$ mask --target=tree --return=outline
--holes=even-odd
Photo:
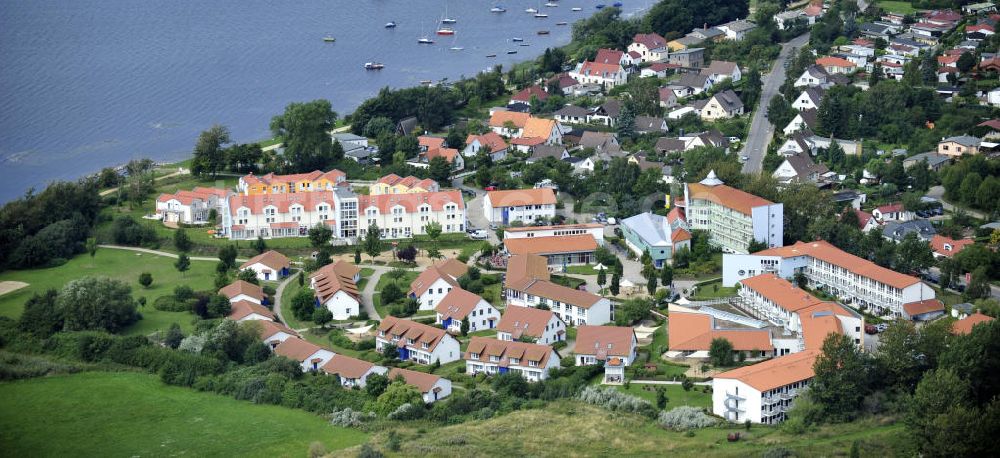
[[[717,367],[728,367],[733,365],[733,346],[731,342],[724,338],[716,338],[711,341],[709,352],[710,359],[713,365]]]
[[[322,224],[318,224],[308,229],[308,237],[313,248],[319,248],[328,245],[333,235],[333,232],[331,228]]]
[[[96,238],[92,237],[86,239],[86,250],[89,254],[92,259],[96,254],[98,246]]]
[[[432,241],[436,241],[442,233],[442,227],[439,223],[431,221],[424,226],[424,231]]]
[[[84,277],[69,282],[60,291],[56,299],[56,307],[64,321],[64,329],[69,331],[102,330],[109,332],[118,332],[139,319],[136,309],[136,303],[131,294],[131,288],[124,282],[104,277]]]
[[[225,154],[228,169],[233,172],[240,173],[250,173],[258,171],[258,165],[262,160],[264,156],[264,152],[258,143],[251,143],[249,144],[241,144],[233,145],[226,149]]]
[[[190,259],[186,253],[180,253],[177,260],[174,265],[177,270],[183,274],[185,272],[190,268]]]
[[[150,272],[141,272],[138,278],[138,282],[145,288],[149,288],[153,281],[153,278]]]
[[[666,394],[666,392],[664,388],[661,387],[656,390],[656,404],[657,408],[661,410],[665,408],[668,401]]]
[[[656,292],[657,284],[657,278],[655,275],[651,275],[647,278],[647,282],[646,286],[648,294],[652,295]]]
[[[175,349],[179,346],[181,342],[184,338],[184,336],[178,323],[175,322],[171,324],[164,338],[164,343],[168,348]]]
[[[255,285],[259,285],[259,280],[255,271],[249,268],[243,269],[237,272],[236,280],[241,280]]]
[[[204,318],[220,318],[228,316],[231,312],[231,303],[228,298],[220,294],[214,294],[208,298],[208,301],[206,305],[206,313]]]
[[[976,64],[976,58],[971,52],[967,51],[961,54],[956,64],[957,67],[960,72],[965,73],[971,70]]]
[[[294,316],[300,320],[307,320],[311,319],[316,308],[316,299],[311,289],[302,289],[292,298],[291,307]]]
[[[264,239],[260,234],[257,238],[253,243],[253,247],[255,251],[259,254],[261,254],[267,251],[267,245]]]
[[[397,257],[402,261],[409,263],[414,263],[416,258],[417,250],[414,245],[408,245],[398,250],[397,251]],[[357,255],[360,256],[360,254]]]
[[[372,262],[374,263],[374,257],[378,256],[381,252],[381,237],[380,230],[374,220],[369,226],[365,234],[364,241],[364,248],[366,253],[372,258]]]
[[[919,272],[927,269],[934,265],[934,260],[933,253],[928,243],[919,239],[915,231],[907,234],[901,242],[896,246],[896,250],[895,270],[902,272]]]
[[[604,285],[607,283],[607,279],[605,270],[602,266],[602,268],[598,269],[597,278],[596,280],[598,285],[603,289]]]
[[[392,381],[381,395],[376,399],[374,407],[375,412],[381,416],[386,416],[391,413],[404,404],[412,404],[416,406],[423,406],[423,400],[421,394],[416,388],[401,381]]]
[[[64,320],[57,304],[58,292],[54,289],[50,289],[42,293],[34,293],[25,303],[23,312],[18,321],[18,330],[39,338],[47,338],[62,329]]]
[[[627,103],[622,107],[616,127],[618,136],[621,139],[630,139],[634,137],[636,133],[635,130],[635,113],[630,103]]]
[[[451,128],[448,133],[445,142],[448,148],[456,149],[460,151],[465,148],[465,137],[462,132],[455,128]]]
[[[370,119],[365,125],[363,133],[364,136],[370,138],[378,138],[386,134],[394,135],[395,124],[389,117],[379,116]]]
[[[673,269],[671,265],[665,263],[661,269],[660,274],[660,283],[664,286],[670,288],[673,282]]]
[[[989,278],[986,266],[981,266],[972,271],[969,282],[963,295],[963,300],[969,301],[977,299],[989,297],[991,293],[991,289],[989,283]]]
[[[617,296],[620,291],[620,276],[617,272],[613,274],[609,288],[613,296]]]
[[[923,369],[922,357],[918,350],[919,336],[917,330],[909,321],[897,320],[889,324],[888,328],[880,334],[878,350],[875,355],[875,361],[887,376],[884,381],[887,385],[901,388],[908,392],[914,388],[919,380]]]
[[[222,263],[229,269],[235,267],[238,254],[236,247],[233,245],[229,244],[222,247],[219,251],[218,257],[219,257],[221,263]]]
[[[755,253],[769,248],[766,242],[760,241],[756,239],[751,239],[748,245],[747,249],[749,253]]]
[[[182,228],[175,231],[173,239],[173,242],[176,249],[181,252],[185,252],[189,251],[192,247],[192,242],[185,230]]]
[[[430,160],[428,169],[430,178],[440,183],[448,183],[452,170],[452,165],[444,156],[436,156]]]
[[[380,293],[381,301],[383,305],[387,305],[395,302],[403,298],[404,294],[396,284],[395,282],[391,282],[384,287],[383,287]]]
[[[462,336],[466,336],[468,334],[470,327],[468,316],[467,316],[462,319],[460,327],[460,331]]]
[[[870,72],[868,76],[868,80],[869,88],[875,87],[877,83],[883,79],[883,70],[882,66],[880,62],[876,61],[871,72]]]
[[[814,367],[815,376],[810,386],[810,397],[818,406],[826,419],[835,422],[849,421],[855,418],[863,404],[863,400],[871,391],[868,374],[870,374],[868,358],[853,341],[849,336],[830,333],[824,341],[821,354],[817,357]]]
[[[528,395],[530,388],[527,381],[521,374],[511,371],[494,376],[491,384],[493,389],[500,394],[509,396],[513,398],[524,398]]]
[[[332,313],[325,307],[316,308],[312,315],[312,321],[318,325],[323,327],[330,322],[333,318]]]
[[[756,106],[762,91],[762,86],[761,73],[756,64],[753,64],[746,75],[743,86],[743,91],[741,95],[741,99],[746,107],[751,108]]]
[[[325,170],[340,159],[333,157],[333,146],[329,134],[338,117],[337,113],[333,111],[330,102],[326,100],[315,100],[310,102],[289,104],[282,115],[274,116],[270,125],[273,135],[282,138],[285,146],[284,156],[296,173],[314,170]]]
[[[197,140],[194,150],[194,155],[191,168],[192,174],[197,175],[209,174],[214,178],[218,171],[222,170],[226,162],[226,152],[222,145],[230,143],[230,131],[224,126],[218,125],[214,125],[207,130],[201,132]]]
[[[355,250],[354,257],[354,261],[356,265],[361,263],[361,251],[359,247],[356,247]]]

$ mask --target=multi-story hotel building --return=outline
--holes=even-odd
[[[285,175],[277,175],[273,173],[258,176],[251,173],[240,178],[238,185],[239,191],[245,195],[282,194],[330,190],[345,183],[347,177],[344,172],[335,169],[327,172],[316,170],[308,173]]]
[[[709,234],[711,243],[726,252],[735,253],[747,253],[749,244],[753,239],[764,243],[769,247],[781,247],[783,243],[783,205],[759,197],[725,185],[712,170],[702,182],[685,184],[684,188],[686,220],[692,230],[706,230]]]

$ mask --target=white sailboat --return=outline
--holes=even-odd
[[[539,0],[539,8],[534,8],[535,12],[534,17],[537,18],[547,18],[548,14],[540,12],[539,13],[540,4],[541,6],[541,1]]]
[[[458,36],[456,35],[453,41],[452,45],[449,49],[452,51],[460,51],[464,50],[464,47],[458,46],[457,41]]]
[[[448,16],[448,6],[446,1],[446,6],[444,15],[441,20],[441,23],[446,24],[452,24],[457,23],[457,19],[452,18]]]

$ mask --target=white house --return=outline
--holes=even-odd
[[[569,76],[583,84],[596,84],[607,90],[626,83],[627,81],[628,72],[624,69],[620,63],[609,63],[585,61],[578,64],[575,69],[568,72]]]
[[[345,261],[341,260],[321,268],[310,276],[310,288],[314,289],[317,305],[326,307],[331,313],[334,320],[346,320],[358,315],[361,309],[360,296],[356,283],[360,280],[360,269]]]
[[[539,189],[523,189],[500,191],[489,191],[484,199],[484,213],[487,220],[491,223],[506,225],[519,221],[525,224],[530,224],[541,218],[550,219],[555,216],[556,197],[552,189],[546,188]]]
[[[566,339],[566,324],[556,316],[552,311],[527,307],[507,307],[497,326],[497,339],[507,341],[530,339],[539,344],[549,345]]]
[[[633,329],[629,327],[607,326],[578,326],[576,344],[574,349],[576,366],[602,364],[605,368],[605,375],[603,383],[616,384],[625,383],[625,367],[630,366],[637,356],[637,339]]]
[[[290,263],[289,259],[281,253],[274,250],[269,250],[252,258],[240,266],[240,270],[250,269],[255,272],[257,279],[264,281],[276,281],[289,275]]]
[[[386,316],[378,327],[376,338],[376,351],[382,352],[386,346],[394,346],[398,348],[398,358],[403,361],[410,361],[427,365],[436,362],[443,364],[458,360],[461,356],[459,342],[452,337],[443,329],[409,320]]]
[[[432,374],[400,368],[392,368],[388,374],[390,381],[402,378],[409,385],[416,387],[421,393],[422,398],[425,403],[429,404],[439,400],[447,398],[452,393],[452,384],[450,380]]]
[[[386,367],[376,365],[367,361],[362,360],[339,354],[337,354],[330,359],[321,369],[328,375],[335,375],[339,377],[342,386],[350,388],[355,387],[364,388],[366,384],[368,377],[374,374],[385,375],[389,372]]]
[[[463,156],[470,157],[474,156],[481,151],[485,151],[490,156],[493,161],[498,161],[505,158],[508,150],[508,146],[500,135],[494,132],[489,132],[482,135],[469,135],[466,140],[466,146],[462,151]]]
[[[654,33],[645,34],[641,33],[635,35],[632,43],[628,46],[627,50],[631,52],[635,52],[639,54],[641,63],[660,61],[668,53],[666,40],[658,34]]]
[[[701,70],[700,74],[708,77],[712,84],[717,84],[727,79],[731,80],[735,83],[741,80],[742,74],[736,62],[717,60],[711,62],[710,66]]]
[[[227,318],[234,321],[242,321],[255,320],[270,321],[274,320],[274,314],[267,307],[247,300],[239,300],[231,303],[231,310]]]
[[[825,91],[825,90],[819,87],[808,87],[792,102],[792,107],[799,111],[812,110],[818,110],[821,104]]]
[[[456,334],[461,332],[462,321],[467,318],[469,323],[469,332],[476,332],[495,328],[500,318],[500,312],[480,296],[460,288],[454,288],[442,298],[435,307],[436,315],[436,324],[440,325],[450,332]]]
[[[809,66],[796,80],[793,87],[803,87],[824,86],[828,84],[829,80],[829,74],[823,67],[814,64]]]
[[[228,191],[224,189],[197,187],[190,191],[178,191],[172,194],[165,193],[158,196],[155,206],[156,212],[164,222],[189,224],[205,224],[210,223],[209,218],[212,210],[220,211]]]
[[[242,280],[237,280],[232,283],[220,289],[218,293],[228,298],[232,304],[233,303],[244,300],[252,302],[259,305],[266,302],[262,287],[250,283]]]
[[[422,272],[412,281],[407,295],[418,300],[421,310],[433,310],[444,297],[454,289],[458,289],[459,285],[457,279],[467,273],[468,266],[455,259],[445,259],[436,263]]]
[[[790,136],[796,132],[804,130],[808,130],[812,131],[818,124],[817,110],[813,109],[801,111],[783,128],[783,132],[786,136]]]
[[[258,320],[253,323],[259,326],[259,334],[261,341],[267,344],[273,350],[281,343],[290,338],[301,338],[296,332],[284,325],[273,321],[265,320]]]
[[[515,341],[505,341],[483,337],[473,337],[470,341],[464,356],[466,363],[466,373],[473,376],[480,373],[491,375],[511,372],[519,374],[530,382],[547,379],[550,371],[560,367],[560,357],[557,352],[548,346]]]
[[[901,202],[896,202],[877,207],[872,212],[872,214],[878,222],[883,223],[890,221],[898,221],[902,222],[914,220],[916,216],[914,212],[905,209]]]
[[[544,305],[554,312],[566,323],[570,325],[600,325],[610,322],[612,305],[610,300],[588,292],[563,286],[552,282],[547,279],[531,278],[525,278],[520,281],[508,282],[505,292],[509,307],[514,306],[536,307]]]
[[[314,371],[318,371],[333,358],[335,354],[331,351],[297,337],[295,338],[288,338],[276,346],[273,350],[275,354],[286,357],[295,361],[299,362],[304,372]]]
[[[794,399],[806,388],[814,375],[813,366],[820,351],[804,351],[718,374],[713,378],[713,413],[731,422],[742,423],[748,420],[752,423],[769,424],[777,424],[785,419]]]

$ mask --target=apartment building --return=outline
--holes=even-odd
[[[273,173],[259,176],[251,173],[240,178],[238,185],[238,190],[245,195],[281,194],[329,190],[346,183],[346,173],[335,169],[327,172],[316,170],[308,173],[284,175],[277,175]]]
[[[713,413],[735,423],[750,422],[770,425],[779,423],[785,419],[794,399],[809,383],[814,375],[813,366],[820,350],[809,350],[728,371],[717,375],[713,378]]]
[[[257,238],[306,237],[309,228],[321,224],[332,226],[336,217],[333,196],[331,191],[311,191],[291,193],[268,193],[232,195],[226,199],[222,216],[222,234],[233,240],[252,240]]]
[[[781,205],[725,185],[712,170],[705,179],[698,183],[685,184],[684,191],[686,220],[692,230],[704,230],[708,232],[710,243],[729,253],[748,253],[747,247],[753,239],[772,247],[781,247],[783,243],[783,205]]]
[[[634,330],[630,327],[606,326],[579,326],[577,333],[576,344],[574,349],[576,366],[603,364],[606,372],[602,383],[609,384],[620,384],[625,382],[625,368],[633,363],[637,356],[637,339]]]
[[[363,238],[370,224],[374,223],[379,227],[382,238],[392,239],[401,238],[409,238],[415,235],[426,233],[426,226],[433,222],[440,224],[443,233],[461,233],[465,231],[466,216],[464,200],[458,190],[436,192],[378,195],[357,195],[352,198],[357,200],[358,218],[357,237]],[[335,196],[335,204],[348,203],[353,199],[345,197],[342,201],[339,196]]]
[[[461,356],[460,344],[443,329],[409,320],[390,316],[386,316],[379,325],[376,337],[376,351],[382,352],[385,347],[394,346],[398,348],[398,358],[403,361],[410,361],[427,365],[436,362],[443,364],[458,360]]]
[[[190,191],[180,190],[174,193],[164,193],[158,196],[155,205],[156,213],[164,223],[197,224],[210,224],[209,220],[212,210],[220,211],[229,191],[217,188],[196,187]]]
[[[504,312],[497,326],[497,339],[507,341],[521,340],[527,338],[533,339],[535,343],[550,345],[556,342],[566,340],[566,324],[550,310],[546,310],[527,307],[508,307]]]
[[[556,197],[554,191],[549,188],[540,188],[538,189],[522,189],[499,191],[489,191],[484,199],[484,214],[487,220],[491,223],[507,225],[518,221],[528,225],[540,219],[550,219],[556,215]]]
[[[480,373],[491,375],[513,372],[522,375],[527,381],[532,382],[543,380],[547,378],[551,370],[560,367],[560,355],[549,346],[515,341],[505,341],[483,337],[472,337],[463,358],[466,362],[466,373],[473,376]]]
[[[429,178],[425,179],[420,179],[413,176],[401,177],[395,174],[390,174],[380,178],[373,184],[369,188],[369,195],[396,194],[437,192],[441,189],[436,181]]]
[[[469,324],[468,332],[475,332],[495,328],[500,318],[500,312],[480,296],[460,288],[454,288],[442,298],[435,308],[436,314],[436,323],[451,333],[456,334],[460,333],[463,320],[467,319]]]
[[[820,240],[812,242],[798,242],[794,245],[769,249],[750,255],[725,254],[723,258],[723,286],[732,286],[744,279],[768,272],[785,279],[792,279],[798,273],[803,274],[809,288],[822,290],[838,297],[844,304],[876,315],[897,318],[906,318],[905,305],[936,298],[935,291],[915,277],[890,270],[874,263],[836,248],[828,242]]]
[[[562,320],[569,325],[598,325],[607,323],[613,320],[612,307],[610,300],[591,293],[563,286],[544,279],[525,278],[518,282],[513,283],[504,291],[509,306],[537,307],[544,304]]]
[[[433,310],[440,301],[454,289],[460,289],[457,279],[467,273],[468,266],[455,259],[445,259],[436,263],[422,272],[412,281],[407,295],[418,300],[421,310]]]

